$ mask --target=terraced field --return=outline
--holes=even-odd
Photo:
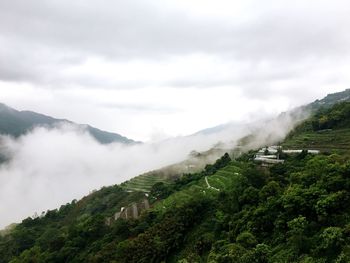
[[[126,189],[128,191],[139,191],[147,193],[151,190],[152,187],[155,183],[162,182],[165,184],[171,184],[171,180],[167,179],[151,174],[144,174],[133,178],[132,179],[121,184],[122,188]]]
[[[121,187],[128,191],[139,191],[147,193],[150,192],[151,188],[155,183],[162,182],[165,184],[170,184],[177,178],[183,174],[188,173],[195,173],[199,172],[203,170],[206,164],[211,164],[213,163],[226,152],[229,152],[229,150],[215,147],[207,151],[199,153],[195,152],[190,155],[187,159],[181,162],[164,167],[141,175],[131,179],[121,184]],[[1,161],[1,155],[0,158]]]
[[[182,204],[188,199],[195,195],[216,195],[220,192],[213,188],[217,188],[217,189],[222,190],[229,188],[235,181],[235,178],[240,174],[240,168],[232,163],[212,175],[207,177],[208,182],[212,188],[209,189],[207,185],[204,177],[200,180],[190,185],[185,189],[181,191],[176,192],[160,202],[155,205],[154,209],[161,209],[169,207],[178,206]]]
[[[286,150],[286,148],[295,149],[314,149],[324,151],[350,152],[350,128],[345,128],[347,129],[326,130],[315,132],[306,132],[296,135],[291,138],[287,139],[282,145]]]

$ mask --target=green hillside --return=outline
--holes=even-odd
[[[179,188],[182,190],[175,189],[177,190],[166,198],[156,203],[154,207],[155,211],[162,211],[164,208],[176,206],[180,206],[186,203],[188,199],[194,196],[201,196],[204,198],[212,197],[213,198],[217,197],[219,193],[226,190],[230,188],[235,181],[236,177],[239,176],[240,169],[235,162],[230,162],[227,166],[210,175],[205,175],[201,176],[196,180],[192,180],[183,187]],[[170,185],[169,188],[175,188],[174,185]],[[206,182],[207,179],[208,185]]]
[[[343,102],[335,105],[331,108],[322,108],[311,117],[311,118],[300,125],[292,132],[291,132],[282,145],[286,148],[296,149],[315,149],[327,152],[350,153],[350,102]]]
[[[55,210],[48,211],[37,218],[28,218],[0,237],[0,263],[7,262],[181,262],[237,262],[241,263],[260,262],[297,262],[301,263],[312,262],[350,262],[350,161],[348,153],[348,138],[350,103],[343,102],[330,108],[320,109],[310,118],[301,124],[289,134],[282,146],[290,148],[321,149],[321,154],[314,155],[302,153],[286,156],[284,163],[267,166],[262,166],[252,161],[255,152],[246,153],[232,161],[227,153],[211,165],[206,165],[202,171],[194,173],[185,173],[179,178],[168,181],[151,173],[142,175],[119,186],[104,187],[79,201],[74,201]],[[151,208],[142,211],[138,217],[114,217],[124,207],[136,207],[146,196],[146,191]]]
[[[119,219],[109,226],[105,224],[106,216],[111,215],[121,207],[142,197],[141,193],[135,192],[129,193],[117,186],[105,188],[79,201],[63,206],[58,210],[48,212],[43,218],[26,219],[6,236],[0,239],[0,262],[40,262],[231,262],[350,262],[350,244],[348,220],[350,213],[348,204],[350,185],[349,177],[350,162],[338,155],[327,155],[314,156],[308,155],[301,157],[297,156],[287,159],[286,163],[264,168],[243,160],[250,156],[244,156],[239,160],[222,162],[212,171],[210,167],[198,174],[186,175],[171,186],[167,186],[152,188],[151,195],[154,199],[153,208],[143,214],[140,218],[127,220]],[[160,193],[165,195],[158,199]],[[210,186],[205,182],[206,177]]]
[[[176,179],[180,178],[183,174],[190,173],[195,173],[199,172],[204,169],[207,164],[213,163],[221,156],[226,152],[231,152],[230,150],[218,147],[214,147],[209,150],[202,152],[198,152],[194,151],[189,154],[188,158],[181,162],[166,166],[156,170],[151,171],[141,175],[135,177],[121,184],[122,188],[128,191],[139,191],[147,193],[151,190],[152,186],[156,183],[163,183],[168,185],[173,183]]]
[[[155,174],[149,173],[147,174],[141,175],[133,178],[121,184],[122,188],[128,191],[138,191],[148,193],[151,189],[154,184],[158,183],[171,184],[171,182],[169,179],[163,178]]]

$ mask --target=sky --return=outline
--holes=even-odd
[[[225,0],[98,0],[56,1],[50,0],[0,1],[0,101],[20,110],[27,109],[81,123],[87,123],[102,129],[119,133],[135,140],[152,141],[172,136],[191,134],[199,130],[231,121],[245,121],[273,115],[332,93],[349,88],[350,56],[350,5],[348,1],[302,0],[286,1],[268,0],[263,2],[256,0],[233,1]]]

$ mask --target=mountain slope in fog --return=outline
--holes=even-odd
[[[9,107],[7,105],[0,103],[0,134],[9,135],[16,137],[18,137],[30,131],[34,128],[38,126],[42,126],[53,127],[58,124],[63,123],[68,123],[75,126],[87,131],[98,141],[103,144],[106,144],[116,142],[126,144],[131,144],[136,142],[130,139],[119,134],[100,130],[96,128],[89,125],[77,124],[68,120],[58,119],[31,111],[19,111]]]
[[[165,180],[173,180],[180,177],[185,173],[194,173],[204,169],[205,166],[212,163],[226,152],[230,153],[231,156],[237,156],[244,152],[268,145],[278,144],[283,141],[287,134],[311,115],[315,114],[320,108],[328,108],[340,102],[345,102],[350,100],[350,89],[344,91],[328,95],[322,99],[313,102],[309,104],[298,107],[290,111],[279,114],[276,118],[247,124],[232,122],[205,129],[187,137],[189,138],[199,136],[211,136],[218,139],[211,149],[201,152],[193,151],[184,161],[143,174],[132,179],[122,184],[125,189],[132,190],[141,189],[146,192],[150,190],[152,183]],[[233,135],[243,131],[247,135],[238,140],[233,138]],[[317,145],[307,145],[312,148]],[[301,145],[294,145],[299,148]],[[339,148],[339,144],[334,146]],[[294,146],[289,144],[289,147]]]
[[[203,171],[185,175],[174,182],[167,184],[157,183],[151,189],[149,195],[136,191],[128,191],[117,185],[103,188],[82,199],[43,213],[41,217],[29,218],[0,236],[0,262],[168,262],[310,262],[350,262],[350,244],[348,219],[350,215],[349,198],[350,200],[349,157],[343,151],[341,138],[334,136],[332,154],[322,151],[318,156],[304,152],[283,156],[284,162],[276,165],[264,166],[252,161],[255,152],[250,152],[232,161],[226,153],[212,165],[207,165]],[[321,109],[299,125],[286,141],[289,147],[298,142],[298,136],[306,131],[316,136],[322,131],[349,129],[350,103],[346,102],[325,110]],[[148,198],[147,207],[143,205]]]
[[[337,103],[346,101],[350,101],[350,89],[343,90],[345,91],[329,94],[325,97],[323,99],[314,101],[314,102],[306,106],[309,107],[316,111],[317,110],[322,107],[324,108],[328,108],[333,106],[333,105]]]
[[[318,99],[311,103],[296,108],[288,113],[297,114],[302,112],[306,113],[311,112],[315,112],[322,107],[324,108],[331,107],[337,103],[346,101],[350,101],[350,88],[340,92],[329,94],[325,97],[321,99]],[[222,124],[216,126],[207,128],[199,131],[193,135],[202,134],[206,135],[211,134],[216,134],[231,130],[231,132],[235,130],[237,126],[242,125],[241,123],[231,122],[226,123]],[[282,113],[278,118],[279,118],[286,113]],[[307,115],[305,113],[305,118]]]

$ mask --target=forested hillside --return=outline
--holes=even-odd
[[[74,201],[56,210],[49,211],[36,218],[28,218],[18,225],[8,234],[0,237],[0,262],[183,262],[339,262],[350,262],[350,162],[346,140],[350,138],[339,132],[348,129],[350,103],[341,103],[325,110],[319,110],[316,114],[296,128],[288,137],[283,146],[288,148],[321,149],[321,155],[312,155],[304,152],[283,156],[284,163],[266,166],[252,162],[255,152],[249,152],[232,161],[227,153],[199,173],[186,174],[171,183],[156,182],[151,188],[148,197],[151,208],[142,212],[140,217],[126,219],[121,217],[106,224],[106,219],[132,203],[138,203],[146,197],[143,192],[129,191],[119,186],[106,187],[78,201]],[[318,137],[332,131],[332,141]]]

